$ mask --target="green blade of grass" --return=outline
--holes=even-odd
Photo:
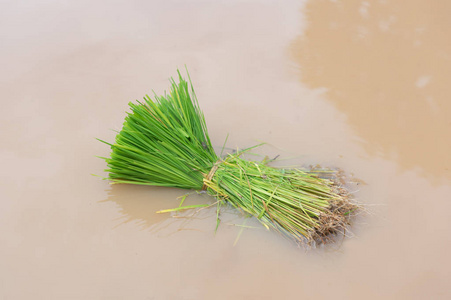
[[[200,205],[192,205],[181,207],[179,207],[171,209],[162,210],[155,212],[158,213],[165,213],[177,211],[189,209],[196,208],[206,207],[210,205],[206,204],[202,204]]]

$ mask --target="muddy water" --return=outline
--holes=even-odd
[[[67,2],[15,2],[1,3],[0,93],[2,106],[0,155],[3,165],[0,172],[0,299],[295,299],[299,298],[376,299],[448,299],[451,216],[450,152],[451,148],[450,89],[447,80],[451,74],[450,24],[446,14],[451,8],[447,1],[410,1],[408,8],[395,1],[284,1],[284,6],[274,1],[191,1],[119,1],[107,6],[89,1]],[[222,212],[222,224],[214,236],[215,211],[206,209],[193,216],[191,211],[172,217],[154,212],[179,205],[177,198],[187,192],[175,189],[111,185],[89,174],[102,174],[105,164],[94,155],[108,156],[108,149],[93,138],[98,137],[111,141],[122,124],[126,103],[152,91],[161,92],[168,86],[167,78],[184,65],[188,66],[215,145],[219,148],[229,133],[229,148],[250,146],[263,140],[269,144],[260,152],[289,158],[286,163],[317,164],[339,167],[360,182],[355,197],[366,204],[371,213],[358,220],[353,228],[354,236],[337,245],[305,252],[262,228],[241,230],[238,224],[259,225],[231,211]],[[209,196],[192,194],[186,201],[190,204],[213,203]]]

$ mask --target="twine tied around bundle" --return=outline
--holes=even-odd
[[[205,176],[202,188],[202,190],[207,190],[208,186],[207,187],[206,182],[211,181],[211,180],[213,177],[219,166],[222,162],[222,160],[217,160],[219,161],[216,161],[211,169],[207,175],[208,176]]]

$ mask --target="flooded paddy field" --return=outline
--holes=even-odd
[[[410,1],[408,5],[395,1],[231,1],[114,1],[107,6],[99,1],[58,2],[54,1],[1,2],[0,7],[0,63],[1,126],[0,215],[0,299],[329,299],[449,299],[450,261],[447,254],[451,251],[451,88],[448,83],[451,73],[449,1]],[[259,152],[299,166],[320,165],[344,170],[351,183],[355,199],[365,205],[368,213],[356,219],[347,238],[327,247],[305,250],[230,209],[223,210],[219,228],[215,235],[216,213],[214,206],[193,215],[191,211],[178,214],[178,218],[154,212],[178,206],[184,190],[126,185],[111,185],[90,174],[104,176],[105,162],[95,156],[109,156],[109,148],[94,138],[112,141],[122,125],[128,103],[154,91],[159,94],[169,87],[168,78],[187,65],[215,147],[220,150],[228,133],[227,148],[244,148],[266,141]],[[214,199],[204,194],[193,194],[185,200],[187,205],[213,203]]]

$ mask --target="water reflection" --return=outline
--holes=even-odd
[[[208,204],[214,199],[206,195],[199,195],[194,192],[173,188],[142,186],[120,184],[112,185],[108,193],[108,198],[101,202],[113,202],[118,205],[120,216],[117,221],[117,226],[129,223],[135,223],[144,230],[148,230],[154,232],[160,232],[167,227],[172,229],[163,233],[169,235],[182,230],[198,230],[198,222],[212,217],[212,213],[202,212],[197,213],[193,210],[182,211],[176,214],[166,213],[160,214],[155,212],[160,210],[174,208],[178,207],[180,203],[178,197],[190,193],[183,205]],[[213,226],[214,224],[212,220],[207,220]],[[209,228],[204,226],[203,228]]]
[[[368,154],[395,160],[403,170],[415,170],[435,182],[451,179],[451,117],[451,102],[448,98],[451,94],[451,86],[448,81],[451,74],[451,45],[449,41],[451,21],[447,14],[451,9],[451,1],[409,1],[407,7],[402,1],[309,1],[305,9],[308,25],[304,35],[298,38],[292,45],[293,56],[299,65],[302,82],[313,88],[325,87],[328,91],[328,97],[338,109],[347,114],[349,123],[364,140],[364,146]]]

